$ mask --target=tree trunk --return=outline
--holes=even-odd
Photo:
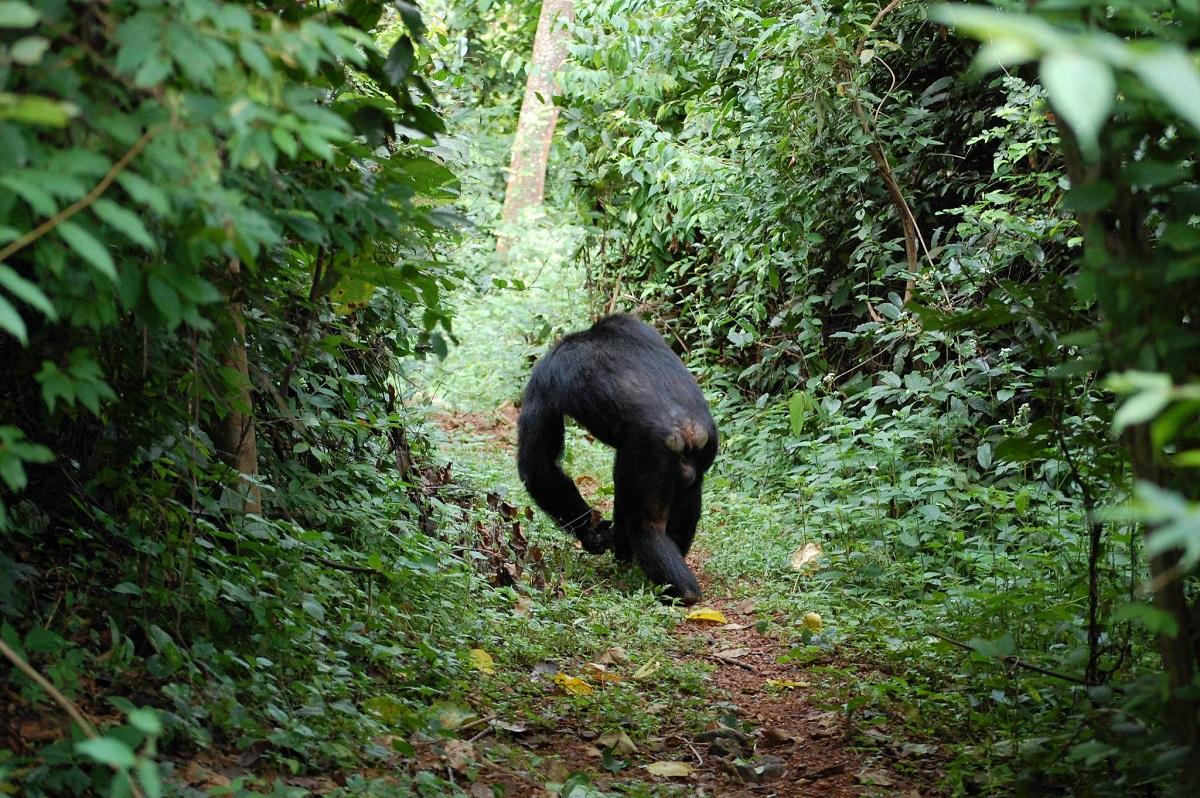
[[[1190,692],[1196,665],[1196,632],[1184,589],[1183,575],[1178,570],[1180,551],[1172,550],[1150,558],[1154,605],[1174,619],[1178,629],[1173,637],[1159,632],[1157,642],[1168,682],[1167,721],[1191,750],[1185,770],[1188,784],[1200,784],[1200,702]],[[1135,479],[1172,489],[1170,475],[1163,466],[1153,446],[1148,424],[1139,424],[1128,429],[1125,435]],[[1152,537],[1157,530],[1151,527],[1146,530],[1147,538]]]
[[[1150,558],[1154,605],[1172,617],[1179,631],[1173,637],[1159,633],[1158,646],[1170,690],[1165,721],[1183,743],[1191,746],[1186,762],[1181,765],[1186,783],[1200,786],[1200,700],[1193,694],[1192,681],[1200,662],[1200,645],[1196,624],[1188,605],[1182,576],[1176,567],[1181,553],[1175,550]],[[1125,187],[1109,209],[1099,212],[1080,212],[1076,214],[1081,232],[1100,227],[1086,245],[1103,249],[1103,258],[1120,263],[1151,263],[1155,254],[1141,222],[1147,214]],[[1152,442],[1149,426],[1143,423],[1126,429],[1123,439],[1135,479],[1176,491],[1183,484],[1177,472],[1165,463]],[[1077,139],[1068,126],[1058,123],[1066,172],[1073,188],[1105,181],[1121,187],[1121,164],[1112,156],[1089,164],[1083,157]],[[1110,329],[1108,359],[1112,371],[1141,367],[1127,340],[1119,339]],[[1121,297],[1123,301],[1135,301],[1148,308],[1158,301],[1159,286],[1144,282],[1142,288],[1148,294]],[[1158,363],[1155,368],[1172,373],[1172,364]],[[1143,532],[1148,539],[1154,535],[1157,528],[1149,525]],[[1196,500],[1195,490],[1182,490],[1188,500]],[[1103,299],[1099,304],[1102,315],[1110,315]],[[1171,373],[1177,381],[1186,374]]]
[[[245,321],[241,299],[240,262],[234,258],[229,264],[226,275],[231,285],[229,310],[234,335],[223,361],[224,365],[236,371],[241,378],[231,402],[230,410],[213,431],[213,441],[219,457],[229,466],[241,474],[240,487],[245,503],[243,508],[248,514],[261,512],[261,495],[258,486],[244,477],[257,475],[257,445],[245,341]]]
[[[545,175],[558,112],[552,101],[557,88],[556,75],[566,60],[567,33],[563,23],[573,19],[573,0],[543,0],[521,109],[511,152],[511,158],[502,213],[502,223],[507,227],[518,221],[526,209],[540,206],[544,198]],[[497,244],[497,251],[505,255],[511,243],[507,235],[502,233]]]

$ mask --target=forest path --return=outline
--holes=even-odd
[[[704,588],[706,597],[692,612],[672,607],[669,633],[637,659],[599,655],[604,668],[582,678],[602,690],[640,690],[659,667],[701,671],[698,694],[669,696],[669,705],[683,710],[688,700],[700,704],[689,711],[659,713],[654,731],[637,741],[613,723],[601,706],[524,739],[516,737],[535,765],[531,771],[509,749],[508,764],[480,774],[478,784],[503,784],[509,795],[539,795],[575,777],[581,796],[614,794],[724,796],[804,796],[919,795],[878,757],[870,764],[851,748],[845,716],[810,695],[811,680],[806,667],[787,663],[786,618],[764,616],[753,599],[736,597],[725,580],[708,573],[713,554],[698,548],[689,559]],[[436,419],[448,436],[447,450],[462,455],[471,450],[489,460],[499,474],[513,469],[516,409],[508,403],[489,412],[445,413]],[[604,483],[586,463],[576,481],[589,500],[604,508]],[[606,592],[605,600],[621,603],[620,588],[605,584],[600,573],[597,585],[585,585],[590,570],[576,575],[581,592]],[[586,561],[593,559],[556,530],[554,544],[571,550],[568,555]],[[621,611],[636,615],[646,599],[644,593],[630,595]],[[541,701],[562,701],[561,690],[549,689]],[[738,579],[737,589],[743,594],[761,586]],[[655,776],[650,768],[666,768],[680,775]],[[646,702],[661,702],[662,696],[651,687]],[[692,617],[716,612],[713,622]],[[571,671],[572,662],[554,663]],[[573,668],[588,673],[587,664]],[[483,757],[495,764],[496,755]]]
[[[868,663],[846,661],[834,641],[803,625],[810,611],[836,621],[847,600],[826,582],[788,566],[793,551],[809,539],[801,507],[793,497],[768,497],[734,482],[724,450],[706,483],[705,510],[692,560],[706,592],[701,608],[720,611],[726,623],[706,624],[688,619],[687,609],[663,605],[638,569],[586,554],[540,512],[526,510],[532,503],[517,479],[514,459],[516,406],[531,364],[561,333],[587,325],[583,274],[563,258],[569,236],[552,229],[541,239],[524,239],[511,254],[505,280],[522,279],[528,285],[514,292],[485,279],[485,291],[460,296],[455,328],[459,341],[444,362],[431,364],[422,381],[435,406],[439,458],[501,513],[481,522],[489,540],[474,554],[487,562],[492,583],[512,583],[509,615],[478,640],[495,667],[468,690],[470,706],[480,719],[450,745],[431,752],[470,783],[471,795],[538,796],[786,796],[915,795],[911,786],[929,766],[884,737],[853,736],[850,710],[857,689],[874,676]],[[565,466],[591,504],[611,513],[612,452],[569,425]],[[646,767],[688,771],[684,776],[656,775]]]

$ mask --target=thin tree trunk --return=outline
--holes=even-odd
[[[213,431],[214,445],[223,462],[243,475],[240,487],[245,500],[244,511],[250,513],[261,512],[261,495],[258,486],[243,477],[257,475],[257,447],[245,339],[245,319],[241,300],[240,261],[232,259],[227,270],[227,277],[231,285],[229,309],[234,335],[224,359],[224,365],[236,371],[241,378],[229,411]]]
[[[1193,695],[1191,684],[1200,661],[1198,631],[1188,605],[1182,578],[1176,567],[1180,554],[1177,550],[1150,558],[1154,605],[1173,618],[1179,630],[1174,637],[1159,633],[1157,642],[1170,691],[1167,701],[1167,722],[1182,742],[1190,746],[1188,757],[1182,767],[1186,783],[1200,786],[1200,700]],[[1098,223],[1104,238],[1097,237],[1090,245],[1104,247],[1104,257],[1135,263],[1150,261],[1152,252],[1141,222],[1141,215],[1126,191],[1109,210],[1102,212],[1081,212],[1076,214],[1080,229],[1085,232]],[[1178,477],[1155,450],[1148,425],[1140,424],[1128,428],[1123,437],[1135,479],[1170,489],[1177,488]],[[1099,180],[1108,180],[1115,185],[1121,185],[1115,177],[1121,165],[1111,161],[1088,164],[1083,157],[1077,140],[1070,128],[1060,122],[1058,126],[1066,171],[1072,187],[1086,186]],[[1111,370],[1117,371],[1138,365],[1122,347],[1113,347],[1109,357]],[[1148,525],[1144,532],[1148,539],[1155,534],[1156,528]],[[1185,497],[1195,500],[1195,491],[1185,491]],[[1169,370],[1168,366],[1159,363],[1161,370]],[[1100,312],[1107,310],[1101,301]]]
[[[1189,609],[1184,589],[1183,575],[1178,572],[1179,550],[1172,550],[1150,558],[1150,571],[1154,587],[1153,598],[1155,606],[1169,615],[1178,626],[1175,636],[1159,633],[1157,640],[1164,670],[1168,679],[1167,722],[1192,749],[1184,773],[1188,784],[1200,784],[1200,702],[1190,692],[1195,670],[1195,621]],[[1129,449],[1134,478],[1170,488],[1171,481],[1155,452],[1148,424],[1138,424],[1126,430],[1125,441]],[[1153,537],[1157,529],[1150,527],[1146,530],[1147,538]]]
[[[502,214],[502,223],[507,226],[516,223],[526,209],[540,206],[543,202],[546,170],[558,113],[552,99],[557,90],[556,74],[565,63],[567,52],[567,34],[563,22],[573,19],[573,0],[543,0],[521,109],[512,147],[510,165]],[[511,243],[506,235],[501,235],[497,244],[498,253],[505,254]]]

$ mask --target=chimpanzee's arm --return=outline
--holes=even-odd
[[[611,530],[608,522],[595,519],[599,514],[585,502],[571,478],[563,471],[558,462],[564,443],[564,422],[562,414],[546,400],[539,382],[532,380],[525,393],[518,422],[518,470],[519,476],[536,503],[562,527],[578,537],[586,550],[592,553],[601,553],[611,546]]]

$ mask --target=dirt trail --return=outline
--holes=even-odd
[[[717,667],[712,676],[713,692],[725,694],[737,710],[738,728],[751,730],[742,738],[722,736],[724,729],[717,722],[693,744],[704,759],[693,778],[694,783],[712,785],[711,795],[765,795],[789,798],[796,796],[841,796],[918,794],[906,789],[901,778],[878,767],[869,767],[846,746],[846,726],[839,715],[809,704],[803,668],[777,662],[782,650],[778,642],[756,631],[753,602],[712,595],[701,561],[698,571],[707,597],[701,606],[719,610],[728,622],[724,625],[680,624],[676,634],[702,638],[710,653],[709,660]]]
[[[777,661],[786,648],[781,642],[757,631],[753,602],[715,594],[704,570],[705,552],[695,551],[689,559],[706,592],[701,607],[718,610],[727,622],[723,624],[682,622],[674,632],[685,650],[706,649],[705,662],[715,667],[711,677],[713,718],[707,729],[695,734],[667,736],[657,750],[638,752],[633,761],[685,761],[693,770],[684,778],[660,779],[693,796],[805,798],[812,796],[919,796],[919,792],[884,765],[866,762],[847,746],[848,729],[840,715],[810,704],[803,667]],[[594,774],[593,786],[604,790],[612,783],[639,777],[627,771],[610,779],[601,768],[601,751],[589,730],[563,727],[521,744],[540,756],[551,756],[560,762],[564,773],[580,769]],[[449,436],[467,434],[484,438],[509,457],[515,447],[516,409],[507,404],[491,412],[444,414],[435,420]],[[487,782],[504,784],[512,795],[545,795],[540,781],[510,771],[494,772]],[[581,491],[587,496],[595,486],[581,483]],[[641,776],[652,783],[656,778],[641,771]]]

